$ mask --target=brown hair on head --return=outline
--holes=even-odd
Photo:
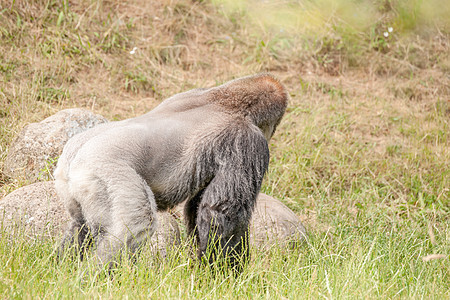
[[[289,96],[284,86],[274,77],[270,74],[266,73],[237,79],[212,89],[210,96],[210,101],[217,104],[234,114],[238,114],[251,119],[254,124],[260,127],[270,124],[277,126],[285,112]]]
[[[254,106],[261,106],[261,110],[265,106],[275,102],[279,105],[286,106],[288,97],[285,87],[275,78],[271,74],[265,73],[264,73],[237,79],[217,87],[214,92],[211,101],[219,104],[228,109],[235,111],[246,110]]]

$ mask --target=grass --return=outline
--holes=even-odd
[[[3,263],[0,273],[2,294],[9,298],[97,297],[120,298],[128,297],[139,298],[155,297],[192,299],[203,298],[211,299],[222,298],[335,298],[370,298],[423,297],[446,298],[450,296],[448,279],[450,268],[447,260],[422,261],[421,257],[429,253],[446,251],[449,247],[448,224],[440,229],[438,233],[437,245],[433,245],[426,232],[426,220],[392,220],[382,209],[370,216],[360,213],[353,217],[343,217],[332,230],[311,236],[308,243],[292,250],[275,247],[268,250],[252,249],[253,259],[241,274],[235,276],[231,273],[218,273],[198,265],[184,244],[162,261],[144,251],[135,263],[125,259],[111,277],[100,272],[89,262],[55,261],[54,241],[36,239],[31,243],[19,235],[11,239],[3,235],[0,241],[0,258]]]
[[[292,95],[288,110],[270,145],[272,159],[262,191],[280,199],[300,215],[310,233],[309,242],[292,250],[276,247],[266,251],[252,247],[252,261],[239,276],[214,272],[198,265],[186,244],[162,261],[145,251],[135,263],[125,260],[113,276],[97,275],[91,262],[67,261],[56,263],[54,250],[58,239],[28,238],[18,232],[13,235],[2,230],[0,240],[0,293],[8,298],[99,297],[226,298],[450,298],[450,219],[449,101],[450,97],[449,22],[447,8],[432,9],[434,1],[359,1],[351,5],[344,1],[277,2],[258,6],[256,11],[252,1],[140,1],[37,1],[2,1],[0,9],[0,170],[4,164],[9,146],[25,124],[39,121],[64,108],[85,107],[114,121],[135,116],[150,110],[166,97],[191,88],[216,85],[232,78],[262,71],[270,71],[280,78]],[[0,197],[27,183],[24,179],[9,179],[0,171]],[[426,261],[421,259],[428,254],[444,254],[448,258]],[[42,170],[43,179],[49,170]]]

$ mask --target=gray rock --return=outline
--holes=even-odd
[[[24,234],[31,239],[42,237],[54,238],[60,241],[68,223],[69,217],[66,212],[56,193],[53,180],[46,182],[40,182],[25,186],[16,190],[0,200],[0,223],[5,230],[10,233],[19,232]],[[165,255],[167,249],[180,243],[180,233],[177,221],[173,216],[166,212],[158,212],[158,229],[148,243],[152,250],[159,251],[160,254]]]
[[[48,180],[49,174],[53,173],[56,159],[61,153],[66,142],[73,136],[99,124],[107,122],[105,118],[101,116],[84,109],[65,109],[49,117],[38,123],[34,123],[30,124],[24,128],[12,144],[10,145],[4,167],[4,174],[15,179],[21,178],[33,182],[41,180]]]
[[[267,248],[277,244],[285,246],[291,246],[303,241],[306,237],[306,230],[298,216],[284,204],[278,200],[265,194],[260,193],[258,197],[250,228],[250,242],[260,247]]]
[[[306,230],[298,216],[284,204],[278,200],[272,197],[262,193],[258,195],[255,209],[252,218],[250,228],[250,245],[262,248],[268,248],[276,244],[284,246],[290,246],[303,241],[306,237]],[[183,211],[185,203],[182,203],[173,209],[173,213],[183,222]]]
[[[22,230],[29,237],[42,236],[61,236],[69,219],[62,204],[57,197],[53,182],[39,182],[17,189],[0,200],[0,220],[4,228],[10,231],[15,230]]]

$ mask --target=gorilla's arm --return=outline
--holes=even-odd
[[[187,203],[187,209],[192,208],[197,210],[196,221],[196,229],[197,241],[199,245],[199,256],[204,257],[211,262],[215,260],[217,256],[229,258],[232,266],[238,264],[241,258],[248,259],[248,232],[249,222],[261,184],[269,162],[269,151],[267,142],[260,130],[254,126],[236,126],[229,130],[225,136],[219,140],[215,146],[217,169],[214,177],[200,194]],[[193,230],[192,225],[188,225],[188,229]]]

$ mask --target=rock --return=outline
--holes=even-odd
[[[258,197],[256,207],[252,217],[252,220],[250,228],[250,242],[264,248],[277,244],[285,246],[291,246],[303,241],[306,237],[306,231],[298,216],[284,204],[278,200],[265,194],[260,193]]]
[[[39,182],[17,189],[0,200],[0,220],[3,224],[3,227],[12,230],[13,228],[23,230],[26,235],[30,237],[35,236],[53,236],[57,235],[61,237],[69,219],[62,204],[57,197],[53,182]]]
[[[54,237],[60,242],[69,220],[70,219],[56,193],[53,180],[47,182],[40,182],[25,186],[16,190],[0,200],[0,223],[4,229],[12,233],[16,232],[19,230],[32,239],[38,237]],[[148,243],[152,249],[160,251],[160,254],[165,255],[167,249],[172,246],[180,243],[180,233],[178,223],[174,217],[166,212],[158,212],[158,229]]]
[[[25,127],[10,146],[3,170],[5,175],[15,179],[21,178],[33,182],[41,180],[48,180],[48,174],[52,174],[55,166],[55,162],[57,158],[61,153],[66,142],[73,136],[99,124],[107,122],[105,118],[101,116],[84,109],[65,109],[49,117],[38,123],[32,123]]]
[[[252,218],[250,228],[250,245],[262,248],[267,248],[277,244],[285,246],[290,246],[303,241],[306,237],[306,231],[301,221],[297,215],[285,205],[278,200],[265,194],[260,193],[257,199],[256,206]],[[173,208],[173,212],[181,221],[183,218],[184,202]]]

